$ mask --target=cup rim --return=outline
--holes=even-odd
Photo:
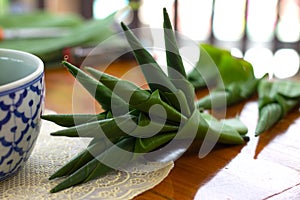
[[[38,78],[39,80],[41,75],[42,77],[44,70],[44,64],[42,60],[38,57],[37,56],[27,52],[23,51],[10,49],[0,48],[0,53],[3,52],[11,53],[11,54],[29,57],[34,62],[37,64],[37,68],[33,72],[26,76],[22,78],[6,84],[0,86],[0,97],[1,95],[5,95],[4,93],[13,89],[18,89],[21,87],[25,87],[30,83],[33,81],[35,82]]]

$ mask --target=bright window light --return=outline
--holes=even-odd
[[[244,58],[246,60],[252,64],[253,65],[254,73],[255,77],[260,78],[264,76],[267,73],[271,75],[272,75],[271,70],[272,64],[273,66],[273,54],[271,50],[263,47],[253,47],[246,51]]]
[[[243,52],[238,48],[231,48],[230,51],[232,56],[239,58],[243,58]]]
[[[279,19],[277,29],[276,31],[278,39],[283,42],[297,42],[300,38],[300,18],[299,20],[300,15],[299,6],[295,0],[281,0],[280,3]]]
[[[299,56],[297,52],[295,50],[291,49],[281,49],[277,51],[276,51],[274,55],[274,66],[272,67],[274,74],[277,78],[282,78],[280,79],[287,78],[292,77],[292,76],[296,75],[299,70]]]
[[[102,19],[108,16],[114,12],[119,10],[123,8],[128,5],[128,0],[111,0],[107,1],[103,0],[95,0],[93,6],[93,15],[95,19]]]
[[[141,6],[139,9],[139,18],[142,23],[148,25],[153,28],[160,28],[162,27],[162,23],[163,17],[162,10],[164,7],[166,8],[171,19],[172,20],[173,19],[172,16],[174,16],[173,9],[174,0],[150,0],[152,1],[141,0]]]
[[[190,0],[188,1],[178,0],[179,25],[178,26],[180,32],[185,35],[194,40],[199,41],[203,41],[207,40],[210,36],[211,32],[211,23],[212,7],[213,1],[211,0]]]
[[[213,23],[213,32],[215,37],[220,40],[227,41],[236,41],[240,40],[243,36],[245,27],[245,9],[246,1],[244,0],[215,0],[215,5]]]
[[[277,1],[279,0],[249,0],[248,3],[247,29],[247,33],[250,40],[261,42],[268,42],[272,40],[274,36],[274,33],[277,15]]]

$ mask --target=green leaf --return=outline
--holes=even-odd
[[[199,45],[200,50],[200,54],[198,62],[196,64],[195,68],[187,75],[189,80],[197,90],[198,89],[208,86],[211,86],[216,84],[220,82],[222,79],[218,68],[220,64],[221,59],[223,55],[230,55],[230,52],[226,50],[221,49],[208,44],[203,44]]]
[[[133,83],[125,80],[123,80],[113,76],[106,73],[101,72],[95,69],[90,67],[86,67],[87,71],[95,78],[101,82],[104,85],[110,89],[113,93],[117,95],[125,101],[127,102],[131,99],[135,101],[135,105],[136,104],[146,101],[149,98],[151,94],[147,91],[142,89]]]
[[[154,91],[152,94],[145,90],[143,90],[134,84],[128,81],[122,80],[112,76],[105,73],[102,73],[94,69],[87,67],[87,69],[93,76],[110,89],[119,97],[123,99],[124,101],[129,102],[130,106],[135,109],[139,110],[143,112],[148,113],[152,106],[157,105],[161,105],[167,113],[168,118],[172,121],[179,122],[183,116],[179,111],[173,108],[162,100],[158,91]],[[162,115],[162,111],[154,111],[151,113],[159,117]],[[183,95],[180,96],[184,99],[181,101],[183,106],[186,106],[186,101]],[[180,97],[179,93],[175,98]],[[117,90],[115,87],[117,84]],[[170,93],[175,94],[176,93]]]
[[[179,127],[178,125],[169,124],[166,122],[160,121],[154,118],[151,118],[151,119],[143,113],[140,113],[137,124],[136,128],[131,132],[130,131],[130,135],[139,138],[147,138],[155,135],[163,133],[174,132],[178,131]]]
[[[176,88],[184,93],[186,101],[181,101],[181,104],[187,104],[190,114],[195,108],[195,102],[194,102],[196,98],[195,93],[195,89],[191,83],[186,79],[171,79],[172,83],[176,86]],[[189,116],[188,114],[185,116]]]
[[[233,118],[225,119],[220,120],[220,122],[233,128],[241,135],[246,135],[248,132],[248,127],[242,122],[241,121],[238,117]]]
[[[260,99],[264,100],[258,103],[260,107],[264,105],[264,103],[272,102],[276,101],[276,96],[280,95],[281,96],[286,99],[294,99],[296,100],[300,98],[300,83],[295,81],[289,80],[269,80],[265,78],[260,81],[258,88],[258,92],[259,98]]]
[[[255,79],[253,69],[251,64],[239,58],[236,58],[230,55],[226,55],[222,56],[218,67],[220,71],[221,76],[225,86],[232,83],[243,83],[247,80],[251,79]]]
[[[116,95],[113,95],[111,90],[81,70],[77,67],[68,62],[64,61],[62,63],[67,67],[71,74],[75,77],[77,81],[79,81],[84,88],[99,102],[104,110],[111,110],[111,104],[113,100],[114,104],[114,105],[118,106],[120,110],[123,110],[123,108],[128,108],[128,104]]]
[[[162,93],[160,93],[162,96],[164,100],[165,98],[168,102],[168,104],[172,106],[183,115],[186,117],[189,117],[191,114],[191,112],[188,104],[187,103],[186,97],[183,92],[182,90],[178,90],[177,92],[173,93],[166,92]]]
[[[300,83],[290,80],[269,80],[264,78],[259,82],[258,89],[258,98],[259,96],[258,102],[259,116],[257,125],[255,133],[257,136],[270,128],[274,125],[281,119],[290,111],[298,105],[300,101],[300,92],[299,94],[300,87]]]
[[[11,28],[26,27],[50,27],[65,26],[70,28],[70,33],[65,36],[54,38],[31,39],[5,40],[0,42],[0,48],[6,48],[20,50],[32,53],[41,58],[44,62],[57,61],[62,60],[64,56],[63,51],[66,47],[71,47],[81,45],[86,45],[91,43],[98,44],[114,34],[112,27],[114,20],[115,13],[102,20],[92,20],[84,21],[79,19],[73,15],[61,15],[45,13],[38,13],[36,14],[3,16],[0,20],[1,26],[5,24],[6,26]]]
[[[71,14],[56,14],[48,12],[40,11],[36,11],[32,12],[19,14],[17,15],[12,13],[4,14],[0,16],[0,21],[1,27],[5,28],[32,27],[77,27],[81,25],[82,25],[83,19],[77,15]]]
[[[176,36],[174,32],[173,31],[171,23],[166,8],[164,8],[163,11],[164,20],[163,24],[164,30],[164,37],[165,41],[166,55],[168,70],[168,76],[172,79],[179,79],[186,78],[186,74],[184,66],[179,51],[176,40]]]
[[[195,139],[207,141],[207,139],[214,144],[218,142],[226,144],[244,144],[247,131],[247,127],[237,119],[223,120],[218,120],[208,113],[202,113],[194,107],[194,87],[186,80],[182,62],[168,15],[164,8],[164,22],[168,63],[180,72],[176,75],[170,72],[170,77],[166,76],[149,52],[144,49],[141,44],[125,24],[121,23],[122,27],[140,65],[151,90],[147,91],[128,81],[122,80],[91,68],[85,68],[91,73],[92,77],[69,63],[64,62],[68,69],[91,94],[93,90],[89,87],[95,87],[97,92],[95,97],[106,110],[104,119],[96,121],[89,121],[82,124],[52,133],[52,135],[75,137],[93,137],[92,141],[87,148],[50,178],[58,177],[67,175],[67,178],[50,191],[56,192],[91,180],[102,176],[113,170],[123,167],[146,153],[162,148],[175,139],[177,143],[166,152],[160,152],[156,159],[164,160],[160,158],[172,159],[183,153]],[[223,92],[219,79],[220,73],[214,65],[212,59],[204,49],[200,47],[203,51],[200,56],[202,56],[201,64],[208,63],[212,68],[204,67],[204,71],[200,71],[204,82],[212,81],[205,76],[216,80],[219,85],[215,91]],[[248,90],[231,83],[229,78],[226,82],[226,97],[230,102],[242,97],[240,94],[248,94]],[[217,63],[222,63],[222,57],[228,54],[212,47],[208,47]],[[128,108],[124,114],[115,116],[112,104],[115,104],[121,108]],[[224,61],[229,67],[235,60],[230,57]],[[238,69],[233,80],[244,80],[246,76],[238,77]],[[233,69],[244,61],[236,60],[239,64],[233,63]],[[112,101],[114,94],[117,98],[117,102]],[[171,31],[169,37],[167,28]],[[175,52],[169,52],[175,47]],[[227,68],[223,74],[228,74]],[[280,95],[276,98],[281,101]],[[81,77],[77,78],[79,73]]]
[[[219,65],[221,61],[223,56],[229,56],[231,55],[230,51],[226,50],[228,49],[223,49],[215,46],[213,45],[203,43],[202,45],[201,43],[201,46],[210,56],[213,60],[217,66]]]
[[[134,103],[136,102],[131,102],[131,106],[134,108],[143,112],[149,113],[150,112],[150,108],[151,109],[151,113],[153,115],[159,118],[164,117],[166,117],[166,119],[171,121],[174,122],[179,122],[182,120],[186,120],[187,118],[174,108],[168,104],[163,101],[162,100],[160,97],[159,91],[157,90],[153,92],[148,100],[142,103],[136,104]],[[156,105],[161,107],[161,109],[153,109],[152,110],[151,107]],[[166,116],[163,115],[167,114],[166,115]]]
[[[201,99],[197,102],[197,106],[206,109],[211,109],[212,106],[217,107],[222,107],[231,105],[242,101],[250,97],[256,90],[259,80],[255,78],[253,69],[252,65],[248,62],[240,58],[236,58],[231,55],[229,51],[224,50],[214,47],[205,45],[201,45],[201,47],[207,48],[201,52],[203,55],[206,50],[209,54],[206,56],[209,56],[215,61],[218,72],[214,71],[216,67],[208,62],[210,61],[205,62],[200,58],[198,65],[194,70],[202,70],[200,76],[200,72],[198,73],[191,74],[192,80],[198,82],[195,79],[199,78],[201,83],[208,85],[212,83],[212,82],[216,84],[215,88],[209,86],[210,94]],[[206,81],[201,79],[206,78]]]
[[[131,138],[125,138],[113,146],[108,149],[79,169],[72,174],[63,181],[53,188],[50,192],[54,193],[79,184],[82,183],[87,182],[93,179],[98,178],[104,175],[113,170],[110,166],[105,165],[104,163],[113,163],[117,166],[122,167],[129,163],[133,159],[133,154],[125,154],[119,149],[121,148],[127,152],[134,152],[134,147],[135,139]]]
[[[256,79],[250,79],[246,81],[241,85],[240,86],[240,94],[241,98],[246,99],[248,98],[255,93],[256,90],[259,82],[261,80],[254,78]]]
[[[168,134],[157,135],[147,138],[139,138],[136,140],[134,152],[137,153],[147,153],[152,151],[164,145],[173,139],[176,135],[176,133],[166,133]]]
[[[50,180],[60,177],[65,176],[67,176],[73,173],[79,169],[94,158],[95,156],[99,155],[103,152],[108,148],[112,146],[110,142],[110,144],[106,142],[104,141],[106,140],[93,139],[87,148],[82,151],[75,156],[67,163],[50,176],[49,179]]]
[[[255,136],[257,136],[259,135],[270,128],[280,120],[282,115],[282,108],[279,104],[275,103],[271,103],[266,105],[260,109],[259,114],[258,122],[255,131]]]
[[[289,80],[291,81],[283,81],[276,83],[279,84],[275,87],[277,87],[278,94],[279,92],[282,96],[290,98],[299,98],[300,96],[300,82]]]
[[[196,106],[199,108],[209,109],[214,108],[223,108],[227,106],[227,102],[229,97],[229,92],[227,91],[221,91],[215,90],[211,92],[210,93],[210,94],[201,98],[200,99],[196,101]]]
[[[277,103],[281,105],[282,109],[282,116],[283,116],[292,109],[299,103],[300,99],[300,93],[298,92],[300,89],[300,85],[298,82],[290,80],[272,80],[262,79],[259,84],[258,89],[259,100],[258,101],[259,105],[259,109],[260,109],[266,105],[272,103]]]
[[[218,141],[219,143],[228,144],[243,144],[245,143],[244,139],[237,130],[233,127],[223,122],[218,120],[214,117],[211,115],[207,113],[201,113],[201,117],[206,121],[209,127],[208,128],[207,134],[215,135],[215,137],[218,137]]]
[[[107,112],[101,112],[103,113],[95,114],[50,114],[42,115],[41,118],[45,120],[53,122],[58,125],[65,127],[69,127],[82,124],[89,122],[94,121],[105,119],[107,118]]]
[[[136,59],[140,66],[149,86],[152,92],[156,90],[159,90],[163,92],[173,92],[177,90],[176,88],[166,75],[162,70],[150,53],[145,49],[139,41],[138,39],[128,27],[122,22],[121,25],[125,33],[126,38],[132,49]]]
[[[134,116],[126,115],[122,116],[121,116],[113,118],[107,119],[91,122],[76,126],[61,130],[54,132],[51,133],[52,136],[57,136],[78,137],[86,137],[99,138],[97,139],[104,138],[109,138],[111,141],[112,139],[121,137],[128,136],[127,133],[130,133],[136,126]]]

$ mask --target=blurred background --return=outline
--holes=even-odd
[[[29,15],[38,11],[52,14],[63,19],[67,16],[78,16],[77,24],[69,18],[69,23],[73,22],[72,27],[78,27],[89,21],[100,21],[103,27],[111,29],[111,35],[115,31],[119,31],[114,25],[115,21],[122,20],[129,24],[131,28],[145,27],[162,28],[162,17],[161,12],[163,7],[167,8],[172,18],[175,29],[179,32],[196,42],[203,43],[208,43],[228,49],[237,57],[243,57],[252,63],[257,77],[261,77],[264,73],[268,72],[279,78],[285,78],[293,76],[297,74],[299,70],[299,60],[300,18],[300,9],[299,11],[300,0],[193,0],[186,1],[178,0],[87,0],[0,0],[0,26],[5,30],[9,28],[17,28],[27,23],[27,28],[37,18],[31,18],[25,22],[14,23],[17,21],[11,19],[15,16]],[[87,46],[92,46],[91,40],[87,41],[82,39],[79,41],[66,43],[66,47],[59,47],[62,55],[71,52],[71,56],[83,58],[86,54],[84,50],[88,50]],[[107,23],[107,17],[116,12],[114,20]],[[85,29],[90,32],[94,29],[82,28],[72,29],[74,32]],[[54,58],[45,57],[45,61],[53,62]],[[96,39],[93,35],[94,42],[103,40],[106,37]],[[1,40],[0,47],[9,47],[10,43],[6,44],[1,44]],[[31,45],[23,43],[20,48],[21,49]],[[50,17],[44,19],[53,22],[53,18]],[[63,27],[61,23],[54,26]],[[46,49],[51,42],[44,46]],[[34,51],[35,49],[32,48],[27,51]],[[43,27],[40,22],[37,26]],[[14,44],[17,49],[19,44]],[[38,55],[41,50],[36,50]],[[108,38],[110,33],[106,33]],[[145,39],[150,36],[145,35]],[[22,17],[16,20],[22,20]]]

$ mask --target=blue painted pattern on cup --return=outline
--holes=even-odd
[[[42,61],[37,57],[31,54],[14,50],[0,49],[0,180],[3,180],[17,172],[25,163],[28,159],[33,149],[39,133],[41,125],[41,119],[40,117],[43,110],[45,89],[44,86],[44,66]]]

